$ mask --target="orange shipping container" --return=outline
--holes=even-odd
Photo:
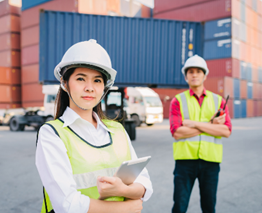
[[[0,109],[8,109],[21,108],[22,107],[21,102],[15,102],[13,103],[0,103]]]
[[[21,30],[21,46],[22,48],[27,46],[34,45],[39,43],[39,25],[38,25],[24,29]]]
[[[43,107],[43,101],[33,101],[31,102],[22,102],[22,106],[23,108],[36,107]]]
[[[247,99],[247,81],[245,80],[240,80],[240,99]]]
[[[39,46],[38,44],[36,45],[30,46],[22,48],[22,65],[26,65],[35,64],[39,62]]]
[[[16,50],[20,50],[20,34],[18,33],[5,33],[0,35],[0,51],[5,50],[11,50],[9,49]]]
[[[17,17],[19,16],[8,14],[10,15],[8,15],[1,17],[0,18],[0,34],[6,33],[9,32],[20,32],[20,17]]]
[[[120,12],[120,4],[121,0],[107,0],[107,12],[113,12],[119,14]],[[79,10],[81,9],[79,6]]]
[[[0,66],[3,67],[19,67],[21,66],[20,51],[10,50],[6,50],[8,51],[4,51],[0,52]]]
[[[39,64],[32,64],[34,65],[30,65],[22,66],[21,79],[22,84],[34,83],[38,83],[39,79]]]
[[[226,98],[228,94],[230,97],[234,97],[233,88],[233,78],[229,77],[207,77],[207,79],[204,83],[205,88],[210,91],[215,93],[225,98]]]
[[[250,99],[248,99],[247,102],[247,117],[254,117],[254,101]]]
[[[0,67],[0,84],[2,84],[17,85],[21,84],[21,73],[20,69],[11,68],[7,67]]]
[[[17,102],[21,102],[21,88],[20,86],[6,85],[0,85],[0,103],[4,103]]]
[[[232,17],[234,17],[240,20],[241,19],[240,14],[241,9],[240,8],[240,1],[236,0],[232,0],[232,6],[231,4],[232,12]]]
[[[0,17],[5,15],[10,14],[20,15],[21,10],[20,7],[12,5],[11,3],[10,5],[10,0],[4,0],[0,2]]]
[[[141,17],[144,18],[150,18],[151,16],[151,8],[147,7],[148,6],[141,5]]]
[[[44,94],[42,92],[42,85],[41,85],[37,83],[32,83],[34,84],[22,84],[22,105],[23,105],[28,102],[42,102],[42,106],[43,104],[44,98]]]

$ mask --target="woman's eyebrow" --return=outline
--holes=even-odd
[[[84,76],[85,78],[86,75],[82,73],[78,73],[77,75],[76,73],[76,76],[81,75],[79,76]]]

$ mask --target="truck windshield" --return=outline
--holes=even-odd
[[[144,97],[146,104],[151,107],[161,107],[162,106],[161,99],[160,101],[159,97]]]

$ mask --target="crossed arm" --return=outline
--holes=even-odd
[[[209,122],[208,123],[200,122],[189,120],[185,120],[181,123],[184,125],[180,127],[174,132],[173,137],[177,140],[184,138],[187,138],[196,136],[204,132],[214,136],[226,137],[228,138],[229,137],[231,133],[229,129],[225,124],[224,126],[226,113],[224,115],[217,117],[213,119],[213,123]]]

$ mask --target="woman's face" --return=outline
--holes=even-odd
[[[76,68],[72,75],[70,77],[68,83],[69,89],[71,96],[74,101],[74,102],[70,99],[69,107],[73,109],[73,110],[78,111],[79,109],[78,105],[82,108],[89,110],[96,106],[99,102],[103,94],[104,88],[104,83],[102,74],[99,72],[88,68],[80,67]],[[77,104],[78,106],[75,105]]]

